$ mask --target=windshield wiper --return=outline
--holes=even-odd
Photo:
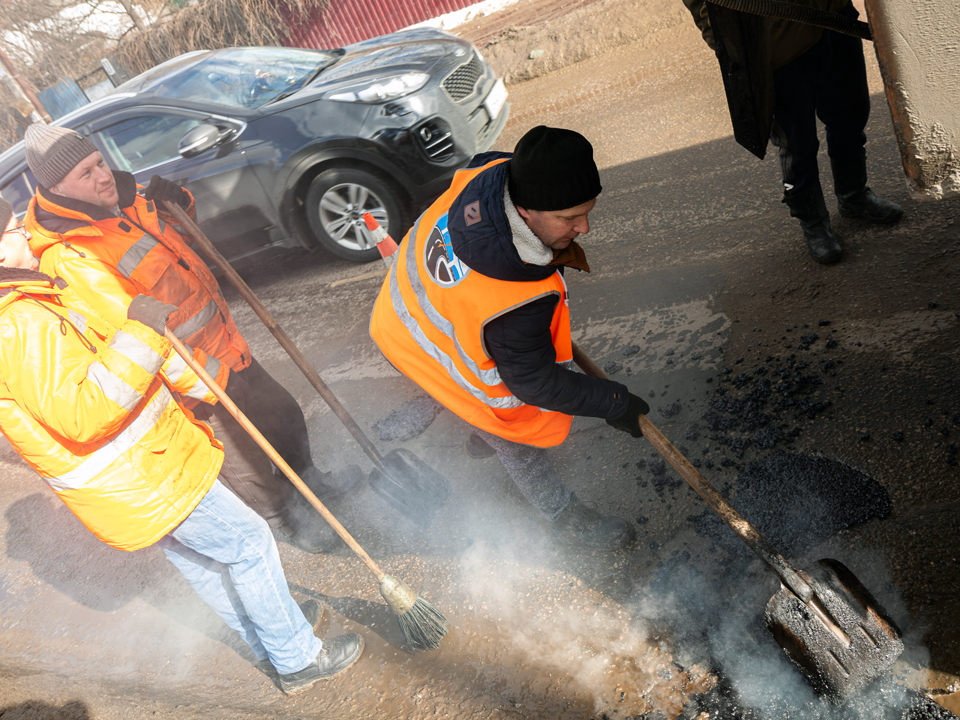
[[[296,87],[285,91],[281,93],[276,97],[264,104],[272,104],[277,102],[298,92],[309,84],[318,77],[320,73],[332,66],[340,58],[338,57],[326,63],[321,65],[309,75]]]

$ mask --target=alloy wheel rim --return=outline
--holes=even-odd
[[[364,251],[374,248],[376,244],[363,219],[363,215],[369,212],[385,230],[389,225],[389,217],[383,202],[375,193],[365,186],[354,183],[342,183],[333,186],[325,191],[319,202],[319,215],[322,227],[329,237],[341,246],[351,250]]]

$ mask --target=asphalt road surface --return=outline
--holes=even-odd
[[[382,451],[405,446],[451,480],[452,494],[430,528],[419,528],[366,488],[330,507],[385,570],[404,579],[445,613],[452,629],[437,652],[409,655],[371,577],[346,548],[318,557],[281,545],[282,559],[296,597],[323,597],[331,608],[326,634],[361,631],[368,649],[349,674],[288,699],[249,663],[249,652],[194,595],[156,548],[127,555],[98,544],[4,444],[0,451],[0,717],[6,718],[495,718],[936,717],[919,690],[957,711],[960,667],[960,547],[957,448],[960,444],[958,245],[960,202],[919,205],[909,199],[872,52],[868,46],[873,105],[867,153],[871,187],[908,209],[899,226],[878,229],[833,217],[847,252],[841,264],[825,268],[809,259],[799,227],[781,204],[776,159],[757,160],[733,142],[715,61],[690,23],[660,30],[655,36],[511,88],[512,116],[497,147],[507,149],[537,123],[576,129],[593,141],[604,187],[584,242],[592,273],[567,273],[575,339],[601,366],[650,402],[652,419],[738,508],[801,567],[825,556],[848,566],[902,628],[906,649],[896,667],[853,705],[836,711],[817,700],[762,627],[763,607],[779,586],[773,575],[741,548],[646,442],[615,432],[599,419],[576,419],[569,440],[550,454],[566,483],[584,500],[635,523],[639,540],[631,551],[612,556],[565,547],[525,503],[495,458],[472,460],[462,451],[468,428],[445,410],[419,435],[403,442],[382,441],[372,426],[423,393],[384,362],[367,334],[368,316],[385,270],[379,262],[362,267],[298,250],[243,271],[244,277]],[[370,464],[335,417],[235,292],[224,290],[257,358],[301,399],[319,465]],[[831,188],[824,151],[824,186]]]

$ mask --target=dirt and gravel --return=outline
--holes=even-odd
[[[345,549],[315,557],[281,545],[281,556],[294,595],[324,599],[332,611],[327,633],[362,632],[368,646],[350,674],[288,699],[255,670],[244,647],[195,596],[155,548],[127,555],[98,544],[4,445],[0,445],[0,717],[7,718],[552,718],[663,719],[937,718],[960,708],[960,532],[958,347],[960,201],[918,206],[907,195],[875,64],[868,54],[874,113],[868,128],[871,187],[908,207],[901,225],[877,230],[834,217],[848,254],[839,265],[823,268],[808,259],[798,229],[778,201],[776,160],[757,161],[732,141],[715,63],[679,3],[648,0],[579,2],[546,21],[516,13],[559,5],[532,1],[499,18],[481,18],[468,28],[510,83],[511,117],[497,147],[508,150],[532,124],[577,128],[594,142],[604,188],[585,242],[593,273],[568,275],[575,339],[594,359],[652,405],[651,418],[730,500],[802,567],[826,556],[844,562],[901,625],[907,650],[892,671],[851,707],[836,710],[818,701],[762,627],[763,607],[779,585],[763,564],[746,554],[650,446],[591,419],[576,419],[570,439],[550,454],[563,479],[585,500],[635,522],[639,542],[630,552],[612,555],[570,547],[530,510],[494,457],[471,461],[462,450],[469,430],[446,410],[438,412],[382,359],[367,335],[368,314],[384,271],[381,264],[361,267],[297,251],[243,270],[245,278],[383,452],[405,446],[450,479],[453,492],[433,525],[424,529],[403,518],[366,487],[331,508],[387,572],[401,577],[447,614],[451,629],[438,652],[410,655],[368,572]],[[296,394],[306,412],[315,454],[329,466],[370,463],[235,292],[224,291],[258,359]]]

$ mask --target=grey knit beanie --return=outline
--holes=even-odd
[[[10,203],[0,197],[0,232],[5,232],[8,225],[13,214],[13,209]]]
[[[35,123],[27,127],[24,135],[28,165],[41,185],[49,189],[58,183],[80,162],[90,155],[98,151],[97,147],[87,138],[72,129],[39,123]]]

